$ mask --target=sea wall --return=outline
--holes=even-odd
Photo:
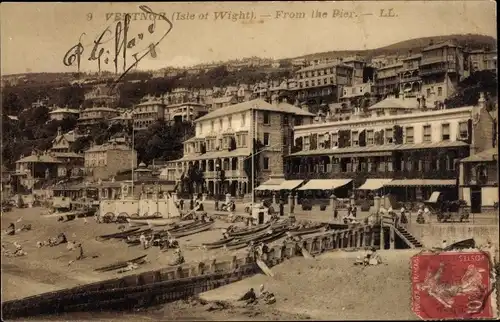
[[[495,244],[496,244],[498,250],[499,242],[499,230],[498,226],[492,225],[473,225],[464,223],[442,224],[434,223],[430,224],[413,224],[408,227],[408,231],[423,244],[426,248],[437,247],[441,247],[444,239],[448,245],[469,238],[474,238],[478,245],[485,244],[488,240]]]
[[[109,280],[85,285],[69,289],[46,293],[17,300],[2,302],[3,319],[9,319],[30,316],[67,312],[101,310],[125,310],[183,299],[242,279],[257,274],[260,270],[254,259],[245,253],[238,256],[227,257],[204,262],[186,264]],[[262,258],[266,265],[270,267],[276,265],[293,256],[302,256],[302,248],[312,255],[337,249],[347,249],[368,246],[375,246],[378,241],[377,227],[362,227],[356,229],[337,231],[330,231],[305,239],[300,242],[287,243],[270,247],[269,252]]]

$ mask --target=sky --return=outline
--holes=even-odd
[[[101,61],[101,69],[114,71],[116,14],[134,13],[127,35],[128,39],[135,38],[136,42],[126,53],[126,68],[134,62],[133,53],[147,53],[150,43],[159,41],[169,28],[168,21],[158,20],[151,34],[148,29],[153,20],[142,20],[140,5],[146,5],[155,13],[164,13],[172,24],[172,29],[155,48],[155,57],[149,54],[139,61],[138,68],[142,70],[158,69],[170,66],[178,67],[255,56],[278,59],[325,51],[371,49],[414,38],[452,34],[476,33],[496,37],[496,3],[492,1],[395,1],[289,2],[151,3],[2,3],[0,9],[1,45],[1,75],[30,72],[77,72],[76,60],[70,67],[63,63],[66,52],[81,41],[84,49],[81,55],[81,71],[98,71],[98,60],[90,60],[94,41],[108,26],[111,30],[102,38],[109,41],[98,46],[97,51],[105,49]],[[226,11],[254,15],[252,20],[215,20],[215,13]],[[387,16],[391,7],[395,17],[381,17],[381,8]],[[180,20],[177,11],[193,19]],[[123,69],[123,59],[119,59],[119,69]]]

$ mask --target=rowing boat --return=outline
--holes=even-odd
[[[223,247],[226,244],[234,240],[234,237],[230,237],[226,239],[222,239],[211,243],[203,243],[202,246],[208,249],[214,249]]]
[[[228,235],[237,238],[235,237],[240,237],[253,234],[267,229],[272,225],[270,224],[263,224],[265,225],[260,225],[255,227],[239,231],[232,232],[228,232]]]
[[[271,242],[279,238],[284,235],[285,231],[284,229],[272,233],[263,235],[258,238],[251,240],[255,243],[266,242]],[[248,245],[249,241],[245,240],[246,241],[242,241],[232,244],[233,245],[227,244],[226,246],[228,250],[237,250],[245,247]]]
[[[122,238],[122,236],[126,236],[125,237],[134,232],[138,231],[141,228],[140,227],[134,228],[133,228],[129,230],[121,232],[105,235],[98,236],[101,238],[107,239],[112,238]]]
[[[173,218],[161,218],[153,219],[133,218],[127,218],[127,221],[132,225],[139,225],[160,226],[165,226],[175,224],[179,222],[180,222],[180,217],[177,217]]]
[[[147,255],[142,255],[142,256],[129,260],[125,261],[121,261],[110,265],[95,269],[95,271],[104,272],[105,272],[118,269],[123,268],[128,266],[128,263],[140,263],[144,261]]]
[[[325,231],[326,229],[326,227],[322,225],[318,226],[308,228],[296,229],[295,229],[288,231],[287,235],[293,237],[293,236],[297,236],[309,234],[312,234]]]
[[[192,228],[192,229],[175,232],[172,232],[170,233],[173,237],[178,238],[187,236],[191,235],[211,229],[214,224],[213,222],[209,222],[198,226]]]

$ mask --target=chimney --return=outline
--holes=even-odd
[[[435,42],[431,39],[429,42],[429,46],[432,46],[434,43]]]

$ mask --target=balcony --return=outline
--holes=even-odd
[[[420,76],[415,76],[413,77],[401,77],[401,83],[414,82],[419,81],[421,80]]]
[[[246,177],[246,174],[244,170],[225,170],[225,178],[228,179]],[[207,179],[212,180],[216,180],[218,179],[217,175],[217,171],[205,171],[204,174],[204,178]]]
[[[451,63],[455,64],[455,60],[454,59],[450,60],[448,60],[446,56],[440,56],[436,57],[432,57],[422,58],[420,65],[421,66],[433,64],[438,63]]]
[[[420,71],[420,74],[423,78],[423,76],[427,76],[435,74],[452,73],[456,73],[456,70],[452,68],[440,67],[436,67],[434,68],[421,69]]]

